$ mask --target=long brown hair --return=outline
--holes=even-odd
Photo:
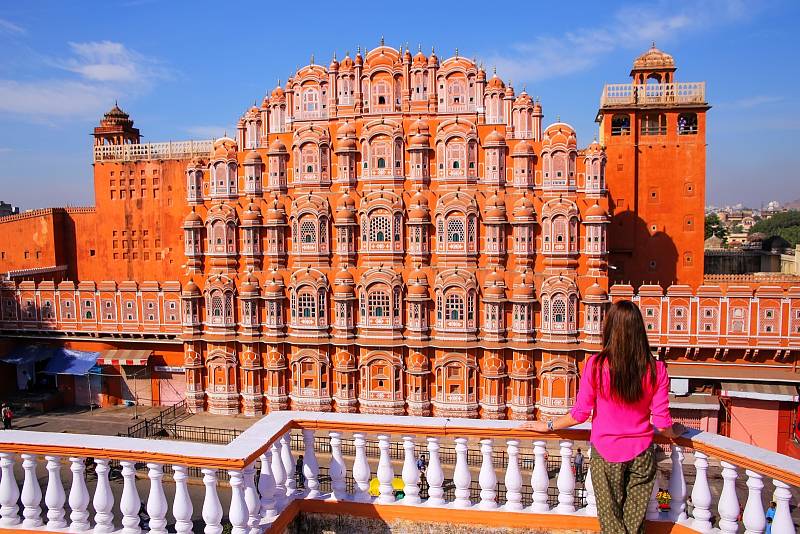
[[[655,385],[656,373],[655,361],[651,353],[644,323],[640,310],[634,303],[628,300],[621,300],[611,306],[605,318],[603,329],[603,349],[598,355],[594,365],[596,387],[600,387],[603,367],[607,362],[609,369],[611,396],[625,403],[634,403],[640,400],[643,394],[643,383],[645,376],[649,375],[650,383]]]

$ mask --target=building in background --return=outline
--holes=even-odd
[[[555,417],[572,407],[582,365],[599,347],[604,311],[613,299],[632,298],[642,309],[655,352],[670,365],[676,414],[689,425],[723,432],[769,449],[786,451],[797,400],[795,362],[800,344],[800,282],[797,278],[703,277],[706,119],[705,83],[675,81],[675,59],[654,47],[635,59],[630,82],[604,86],[597,116],[599,140],[581,146],[570,124],[545,123],[542,104],[466,58],[418,54],[381,45],[366,53],[300,69],[239,119],[236,137],[197,142],[143,144],[131,118],[115,104],[94,131],[95,207],[38,210],[0,219],[0,272],[0,329],[10,350],[34,340],[99,354],[103,402],[171,403],[184,398],[192,410],[255,415],[282,409],[520,419]],[[742,422],[757,416],[776,425],[757,433]]]
[[[10,215],[19,214],[19,207],[15,207],[8,203],[0,200],[0,217],[4,217]]]

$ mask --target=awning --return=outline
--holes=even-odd
[[[7,354],[0,358],[0,362],[15,365],[29,364],[51,358],[58,348],[39,345],[25,345],[27,346],[16,347],[10,350]]]
[[[794,402],[798,402],[798,392],[797,387],[793,385],[775,384],[769,384],[738,382],[721,382],[721,395],[734,398],[743,398],[757,400],[765,400]]]
[[[678,396],[669,394],[669,405],[671,409],[695,410],[704,411],[719,411],[720,407],[719,399],[716,395],[698,394],[692,394],[684,396]]]
[[[47,365],[43,372],[47,374],[57,374],[82,376],[88,374],[89,370],[96,366],[97,360],[100,354],[99,352],[94,352],[80,351],[68,349],[58,349]]]
[[[97,365],[122,365],[143,366],[147,365],[149,357],[152,355],[152,350],[125,349],[123,350],[109,350],[102,352],[100,357],[97,361]]]
[[[704,363],[691,363],[667,362],[668,375],[672,378],[701,378],[726,381],[746,381],[796,383],[800,383],[800,372],[795,372],[791,366],[767,366],[748,364]]]

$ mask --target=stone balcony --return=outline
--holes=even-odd
[[[672,106],[691,105],[704,105],[706,101],[705,90],[705,82],[678,82],[680,83],[656,84],[606,84],[603,90],[600,104],[601,108],[612,107],[624,107],[636,105]]]
[[[453,532],[460,525],[471,532],[597,532],[596,505],[589,468],[585,482],[573,474],[573,450],[588,438],[588,424],[549,435],[516,430],[517,422],[279,411],[263,418],[228,445],[24,431],[0,431],[0,533],[46,530],[77,532],[141,534],[139,511],[144,502],[150,532],[159,532],[221,534],[228,524],[234,534],[330,531],[339,533],[375,530],[399,532]],[[765,503],[773,498],[778,502],[772,534],[795,533],[790,503],[800,484],[800,461],[716,435],[693,431],[670,446],[666,480],[658,479],[655,488],[669,488],[672,498],[669,511],[659,511],[654,494],[647,512],[647,532],[708,533],[764,532]],[[297,489],[291,433],[302,433],[304,485]],[[415,460],[422,451],[430,458],[425,473],[418,472]],[[547,443],[557,443],[559,454],[547,459]],[[709,475],[709,465],[722,476]],[[377,477],[377,488],[370,489],[372,479]]]

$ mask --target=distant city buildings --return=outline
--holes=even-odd
[[[19,212],[19,207],[15,207],[8,203],[0,200],[0,217],[3,217],[11,215],[18,214]]]

